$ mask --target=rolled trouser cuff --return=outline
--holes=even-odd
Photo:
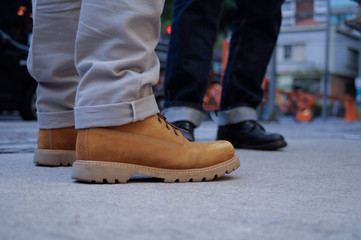
[[[183,107],[173,107],[165,108],[162,112],[163,115],[166,116],[167,120],[170,122],[184,121],[188,121],[192,123],[197,127],[201,125],[202,119],[202,112],[196,109],[190,107],[186,107],[182,106]]]
[[[238,107],[228,110],[223,111],[219,111],[218,118],[218,126],[223,126],[231,124],[236,124],[244,121],[251,120],[257,120],[257,113],[255,109],[250,107],[244,106],[240,107]]]
[[[75,119],[76,125],[74,126],[78,129],[85,128],[102,127],[117,126],[143,120],[148,117],[160,113],[154,96],[152,93],[152,95],[133,101],[114,104],[107,104],[103,105],[89,106],[75,107]]]
[[[71,127],[75,126],[74,116],[74,112],[75,111],[71,110],[70,111],[50,112],[37,112],[38,124],[40,129],[53,129],[60,128]]]

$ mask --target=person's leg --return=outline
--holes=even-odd
[[[39,127],[38,148],[35,152],[34,157],[34,162],[41,165],[50,165],[54,166],[63,165],[70,165],[75,159],[75,149],[76,131],[74,128],[74,106],[75,94],[79,78],[74,62],[75,37],[78,25],[79,12],[81,1],[47,0],[33,0],[33,37],[28,59],[28,68],[30,73],[38,83],[37,111]]]
[[[77,91],[75,111],[75,120],[78,136],[76,149],[77,153],[77,159],[73,165],[72,178],[80,181],[91,182],[125,182],[134,174],[139,174],[162,178],[167,182],[176,181],[199,181],[203,179],[210,180],[230,172],[239,167],[239,161],[231,144],[224,141],[209,143],[190,143],[158,113],[158,108],[152,90],[151,85],[157,82],[159,75],[159,62],[154,50],[159,38],[160,22],[160,16],[163,6],[163,1],[155,0],[139,0],[135,2],[131,0],[109,0],[102,2],[95,0],[87,0],[82,3],[76,42],[76,65],[81,78]]]
[[[74,64],[74,55],[76,31],[77,31],[80,6],[81,1],[47,0],[33,0],[33,36],[28,59],[28,69],[32,76],[37,80],[38,84],[37,110],[38,114],[38,121],[40,129],[48,129],[68,127],[72,127],[75,125],[74,118],[74,104],[76,88],[79,81],[79,76]]]
[[[284,0],[261,1],[263,0],[237,0],[238,6],[233,24],[232,35],[230,46],[228,62],[222,85],[221,112],[223,112],[240,107],[247,107],[254,109],[259,105],[263,97],[261,86],[267,67],[268,63],[277,40],[281,22],[281,5]],[[226,119],[220,118],[220,125],[232,123],[237,123],[239,120]],[[238,113],[236,117],[241,117]]]
[[[159,61],[154,50],[158,42],[160,31],[160,22],[159,18],[163,7],[163,1],[151,1],[141,0],[138,4],[130,0],[112,0],[101,2],[94,0],[87,0],[82,2],[80,18],[76,41],[76,65],[81,78],[77,89],[75,113],[76,128],[103,127],[120,125],[142,120],[159,112],[152,90],[152,85],[157,83],[159,76]]]
[[[219,129],[217,138],[230,140],[237,147],[271,149],[282,147],[286,145],[282,136],[278,134],[266,134],[261,126],[258,126],[257,119],[256,108],[261,102],[263,95],[261,86],[267,67],[270,58],[278,37],[282,17],[281,14],[281,6],[284,0],[261,1],[263,0],[237,0],[238,7],[233,24],[232,37],[230,46],[228,62],[222,86],[221,110],[219,113]]]
[[[170,40],[164,86],[165,90],[165,109],[163,112],[169,121],[176,124],[180,121],[188,121],[194,126],[199,126],[202,119],[202,111],[203,99],[207,86],[209,73],[211,65],[213,53],[213,48],[216,38],[219,18],[223,5],[223,1],[217,0],[210,0],[206,2],[199,0],[177,0],[175,3],[173,16],[172,31]]]

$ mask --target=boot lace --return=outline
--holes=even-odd
[[[158,120],[161,124],[163,119],[163,121],[166,125],[166,128],[169,130],[171,130],[172,127],[173,130],[175,135],[179,136],[178,132],[176,131],[179,130],[180,132],[180,128],[177,127],[167,121],[165,116],[159,113],[158,114]]]
[[[251,120],[248,122],[253,123],[253,126],[250,131],[252,131],[257,128],[259,128],[263,131],[265,131],[264,127],[259,123],[258,122],[254,120]]]

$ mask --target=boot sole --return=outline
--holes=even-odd
[[[192,169],[178,170],[157,168],[139,165],[123,163],[107,162],[96,161],[78,160],[75,161],[72,168],[72,178],[81,182],[108,183],[125,183],[134,175],[141,175],[164,179],[164,182],[170,183],[173,182],[191,182],[210,181],[222,177],[226,174],[228,174],[235,170],[241,165],[238,157],[234,156],[233,158],[222,163],[212,166],[206,168]]]
[[[37,165],[46,166],[72,166],[73,163],[76,159],[76,154],[75,150],[59,150],[43,149],[39,149],[34,151],[34,158],[33,162]]]

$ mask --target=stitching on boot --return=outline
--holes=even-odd
[[[52,133],[52,129],[49,129],[49,139],[50,149],[53,149]]]
[[[165,146],[174,147],[183,147],[186,145],[185,144],[181,142],[177,143],[173,142],[170,142],[163,140],[147,136],[140,135],[124,132],[108,129],[107,129],[96,128],[88,130],[96,133],[100,133],[114,136],[118,136],[119,138],[136,140],[150,143],[154,143],[161,144]]]
[[[84,135],[85,153],[88,160],[89,158],[89,154],[88,139],[88,134],[89,130],[86,130],[85,134]]]

